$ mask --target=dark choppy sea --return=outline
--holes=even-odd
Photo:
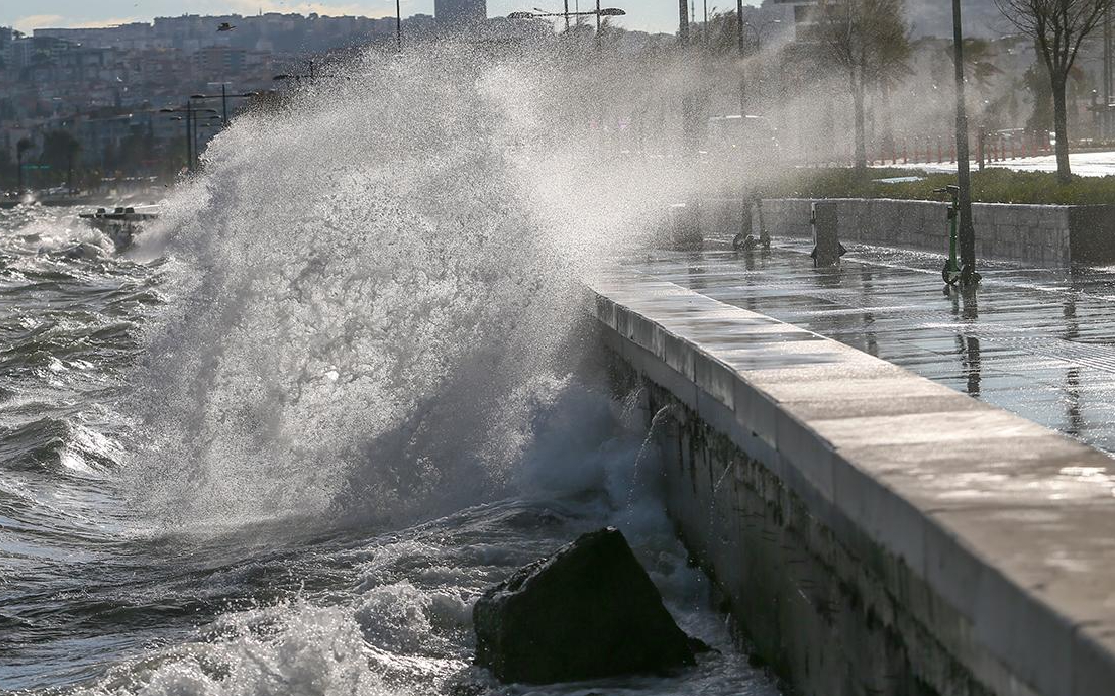
[[[148,347],[146,328],[175,297],[167,261],[114,255],[109,241],[82,226],[73,209],[25,206],[0,212],[0,691],[126,694],[398,694],[472,693],[776,694],[773,685],[734,649],[722,617],[708,610],[707,581],[690,567],[653,498],[653,455],[621,406],[585,387],[566,387],[535,420],[536,442],[520,462],[527,473],[496,498],[473,502],[430,520],[418,515],[398,524],[356,515],[280,515],[218,525],[191,522],[190,511],[167,517],[165,498],[150,506],[146,495],[168,468],[141,439],[152,437],[135,402]],[[670,679],[650,678],[532,689],[497,686],[472,666],[471,602],[484,588],[582,532],[611,522],[625,529],[683,627],[722,650],[704,657],[699,667]]]

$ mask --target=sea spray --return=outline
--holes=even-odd
[[[337,520],[355,512],[380,520],[442,512],[505,491],[510,471],[529,441],[530,404],[568,374],[580,357],[563,348],[585,305],[580,283],[608,255],[662,216],[662,202],[686,181],[679,171],[623,156],[601,144],[599,113],[611,100],[587,109],[581,90],[600,97],[609,87],[591,65],[556,74],[544,54],[521,54],[495,59],[473,46],[446,46],[392,58],[374,52],[336,70],[340,76],[293,94],[282,108],[246,114],[215,140],[205,154],[204,170],[172,197],[158,229],[136,254],[167,254],[173,301],[148,335],[148,355],[136,404],[145,424],[132,471],[141,501],[174,526],[201,528],[295,516]]]

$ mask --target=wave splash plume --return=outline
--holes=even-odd
[[[138,253],[172,253],[175,300],[152,335],[142,405],[146,423],[140,482],[173,524],[216,525],[285,516],[344,515],[358,508],[378,519],[448,508],[502,491],[528,437],[530,406],[566,379],[574,350],[565,343],[582,309],[579,281],[620,241],[653,220],[675,180],[602,147],[598,113],[609,87],[598,72],[567,59],[568,74],[553,72],[553,56],[521,55],[495,60],[475,48],[460,46],[394,57],[373,53],[339,71],[342,76],[295,93],[283,108],[243,116],[207,150],[205,170],[169,203],[159,238]]]
[[[18,553],[0,590],[0,689],[75,689],[82,694],[515,694],[472,667],[471,603],[482,590],[590,528],[619,524],[685,630],[722,649],[682,676],[541,688],[534,694],[775,694],[775,689],[734,650],[722,617],[709,610],[707,579],[689,565],[657,498],[654,449],[633,403],[612,401],[597,370],[583,284],[661,223],[667,204],[686,200],[706,173],[675,158],[676,115],[689,75],[670,62],[611,51],[447,45],[392,56],[369,52],[241,117],[210,143],[202,170],[172,191],[160,218],[125,257],[99,253],[66,222],[9,240],[21,250],[0,278],[0,300],[17,309],[2,329],[30,355],[19,391],[0,403],[8,477],[21,483],[12,515],[33,524],[0,541],[0,553]],[[58,406],[48,420],[31,420],[45,401]],[[39,254],[30,247],[58,237],[59,249]]]

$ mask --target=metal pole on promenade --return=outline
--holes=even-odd
[[[564,15],[565,31],[568,32],[570,28],[569,0],[564,0]]]
[[[1111,137],[1111,115],[1108,110],[1112,100],[1112,84],[1115,70],[1113,64],[1112,47],[1113,41],[1110,8],[1104,14],[1103,36],[1104,48],[1103,54],[1104,70],[1103,109],[1101,113],[1101,137],[1106,140]]]
[[[961,0],[952,0],[953,28],[953,55],[956,96],[956,130],[960,218],[959,236],[961,256],[961,283],[977,283],[980,277],[976,271],[975,244],[975,233],[972,221],[971,182],[969,162],[968,120],[966,112],[964,84],[963,40]]]
[[[702,42],[707,46],[709,42],[709,30],[708,23],[709,19],[708,14],[708,0],[703,0],[703,9]]]
[[[738,55],[740,64],[739,85],[739,107],[741,116],[746,115],[745,102],[746,81],[744,64],[745,54],[743,7],[743,0],[737,0],[737,27]]]
[[[193,151],[194,147],[192,129],[192,102],[187,99],[186,112],[186,118],[185,123],[187,151],[187,171],[193,171],[194,167],[194,160]]]
[[[227,106],[226,85],[222,81],[221,88],[222,116],[222,121],[223,125],[228,126]]]
[[[689,21],[687,0],[678,0],[679,4],[679,42],[683,47],[688,45],[689,41]]]
[[[400,0],[396,0],[396,34],[397,52],[401,52],[402,45],[401,40],[401,4]],[[311,64],[311,74],[312,72],[312,62]]]

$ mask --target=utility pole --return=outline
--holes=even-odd
[[[682,130],[684,149],[687,156],[694,145],[693,110],[691,91],[687,86],[682,96]],[[679,24],[678,35],[679,51],[683,56],[687,54],[690,40],[689,9],[687,0],[678,0],[679,14]]]
[[[972,221],[971,182],[969,162],[968,121],[966,111],[964,85],[963,41],[961,7],[961,0],[952,0],[954,77],[956,92],[956,132],[960,217],[959,235],[961,258],[961,282],[966,284],[978,282],[980,276],[976,273],[975,244],[975,233]]]
[[[743,14],[743,0],[737,0],[737,32],[739,65],[739,106],[741,118],[746,114],[745,103],[746,80],[744,63],[745,57],[744,25]]]
[[[703,42],[706,47],[709,43],[709,29],[708,0],[703,0],[703,23],[702,30]]]
[[[1101,138],[1106,139],[1111,137],[1111,115],[1108,110],[1112,100],[1112,84],[1114,75],[1112,50],[1113,42],[1110,7],[1105,11],[1103,23],[1103,61],[1104,65],[1103,76],[1103,101],[1101,113]]]
[[[187,171],[193,171],[194,167],[194,157],[193,152],[194,148],[193,137],[193,131],[192,104],[191,100],[187,100],[186,117],[185,115],[187,154]]]

